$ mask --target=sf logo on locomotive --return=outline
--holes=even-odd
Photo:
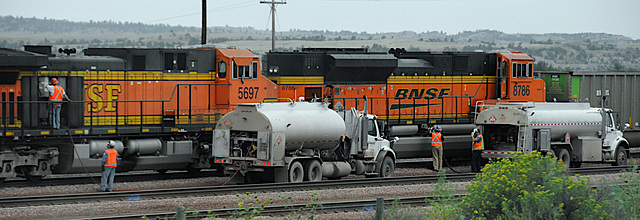
[[[112,101],[118,100],[119,96],[122,91],[120,84],[96,84],[86,85],[85,83],[84,87],[88,97],[91,101],[95,101],[95,102],[87,104],[87,110],[93,112],[99,112],[103,110],[106,112],[116,112],[116,103]],[[102,102],[107,101],[109,102]]]

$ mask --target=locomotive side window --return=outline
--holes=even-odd
[[[502,72],[501,76],[503,77],[507,77],[508,65],[509,64],[505,61],[502,61]]]
[[[234,60],[232,67],[232,78],[235,79],[242,78],[246,79],[250,79],[252,78],[257,79],[258,70],[258,66],[257,62],[252,62],[251,66],[243,66],[237,65]]]
[[[219,72],[218,73],[218,77],[222,78],[226,78],[227,69],[226,67],[226,63],[223,61],[221,61],[218,65]]]
[[[235,62],[236,61],[232,61],[232,77],[233,79],[237,79],[238,77],[238,73],[237,66]]]
[[[532,64],[530,63],[513,63],[512,73],[512,77],[515,78],[528,78],[532,76]]]
[[[258,63],[259,62],[256,61],[252,62],[252,69],[251,67],[252,73],[252,77],[253,79],[257,79],[259,73],[258,70]]]
[[[250,70],[249,66],[238,66],[238,72],[240,73],[240,77],[243,78],[251,78]]]

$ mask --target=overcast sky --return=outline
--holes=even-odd
[[[466,30],[490,29],[511,33],[565,33],[600,32],[623,35],[640,40],[640,0],[536,0],[532,1],[516,0],[287,0],[286,4],[277,6],[276,31],[286,31],[291,29],[340,31],[345,30],[367,33],[409,31],[421,32],[432,31],[443,31],[449,34],[453,34]],[[62,19],[73,21],[100,21],[107,20],[191,26],[201,26],[201,0],[0,0],[0,15],[5,16],[9,15],[28,17]],[[259,29],[271,29],[269,4],[259,4],[260,0],[208,0],[208,26],[225,26],[244,27],[249,26]]]

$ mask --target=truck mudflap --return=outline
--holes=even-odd
[[[483,159],[484,157],[485,159],[489,158],[511,158],[517,152],[511,151],[506,151],[488,150],[484,150],[481,155]]]

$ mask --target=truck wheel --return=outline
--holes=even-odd
[[[322,179],[322,168],[320,164],[317,160],[311,160],[304,163],[304,173],[305,173],[304,177],[304,181],[321,181]]]
[[[617,147],[615,155],[615,161],[613,165],[618,166],[620,166],[627,165],[628,159],[626,151],[627,150],[623,147]]]
[[[380,167],[379,174],[380,177],[393,177],[394,175],[395,165],[393,161],[389,156],[385,157]]]
[[[297,161],[296,161],[292,163],[289,169],[289,182],[301,182],[303,181],[304,173],[303,166]]]
[[[565,166],[565,167],[569,168],[570,166],[571,160],[571,156],[569,153],[569,151],[563,148],[559,148],[556,153],[558,160],[562,160]]]

